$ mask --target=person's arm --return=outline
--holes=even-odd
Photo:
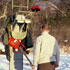
[[[56,50],[56,57],[55,55],[56,59],[56,62],[55,67],[58,67],[59,65],[60,53],[59,46],[56,40],[55,44]]]
[[[40,46],[41,42],[39,38],[38,37],[34,45],[34,50],[33,63],[33,67],[32,68],[34,69],[38,62],[40,51]]]

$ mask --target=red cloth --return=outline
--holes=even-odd
[[[14,39],[13,37],[10,37],[9,40],[9,42],[8,42],[10,46],[14,47],[15,49],[19,49],[19,47],[21,43],[22,42],[18,39]]]

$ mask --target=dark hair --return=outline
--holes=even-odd
[[[45,23],[43,24],[42,24],[41,28],[43,29],[48,27],[48,25],[49,24]]]

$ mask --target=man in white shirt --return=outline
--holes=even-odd
[[[49,30],[50,32],[49,27],[47,23],[45,24],[43,24],[41,29],[42,33],[39,37],[38,36],[34,45],[34,56],[32,69],[34,70],[36,65],[38,64],[38,69],[36,70],[55,70],[55,68],[59,66],[59,54],[60,56],[59,48],[58,44],[55,38],[54,36],[53,38],[53,36],[49,34]]]

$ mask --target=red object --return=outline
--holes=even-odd
[[[38,6],[33,6],[32,9],[37,9],[41,10],[42,9]]]
[[[36,12],[41,10],[42,9],[38,6],[33,6],[32,9],[32,11],[36,11]]]
[[[9,38],[9,43],[8,41],[9,45],[10,45],[15,48],[16,54],[18,51],[19,47],[21,43],[21,40],[17,39],[15,39],[12,37]]]

